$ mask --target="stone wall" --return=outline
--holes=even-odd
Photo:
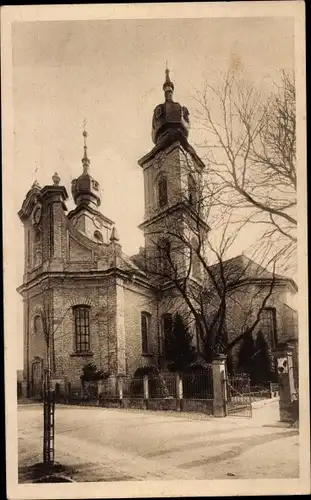
[[[185,412],[200,412],[205,413],[211,415],[213,414],[213,400],[188,399],[182,399],[181,402],[181,410]]]

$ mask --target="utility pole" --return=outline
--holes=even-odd
[[[55,429],[54,425],[55,419],[55,394],[51,387],[51,328],[49,314],[49,310],[45,306],[42,319],[46,344],[46,366],[44,376],[44,386],[43,409],[44,424],[43,443],[43,463],[49,465],[54,465],[54,445]]]
[[[55,436],[55,392],[51,387],[52,364],[51,361],[52,355],[51,348],[51,344],[54,340],[54,335],[62,323],[66,315],[71,308],[71,305],[67,308],[60,322],[54,331],[53,329],[50,314],[50,309],[47,304],[43,301],[43,306],[42,322],[46,346],[46,358],[44,376],[44,382],[43,399],[44,409],[43,414],[44,418],[43,433],[43,464],[53,465],[55,458],[55,448],[54,444]]]

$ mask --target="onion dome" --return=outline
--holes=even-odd
[[[165,81],[163,85],[163,89],[165,98],[165,102],[163,104],[159,104],[154,110],[152,124],[152,139],[155,144],[159,144],[161,142],[169,135],[177,136],[181,134],[184,138],[188,137],[190,125],[189,118],[189,112],[187,108],[173,101],[174,83],[170,80],[169,69],[166,67],[165,74]]]
[[[87,155],[87,150],[86,139],[88,135],[84,129],[83,133],[84,139],[84,155],[82,159],[83,171],[82,175],[76,179],[72,180],[72,194],[76,205],[95,205],[97,208],[101,203],[101,199],[99,187],[99,183],[89,175],[90,161]]]

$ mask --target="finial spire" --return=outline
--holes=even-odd
[[[169,76],[170,71],[168,67],[168,61],[166,61],[165,77],[165,81],[163,87],[164,92],[166,101],[172,101],[173,93],[174,89],[174,85],[172,81],[170,79],[170,74]]]
[[[83,173],[86,174],[88,173],[88,169],[90,164],[90,161],[87,155],[87,145],[86,140],[88,136],[88,134],[86,130],[86,125],[87,121],[85,117],[83,124],[83,128],[84,146],[84,155],[82,159],[83,169]]]
[[[53,184],[54,186],[58,186],[60,182],[60,178],[57,172],[56,171],[52,177]]]
[[[118,242],[119,240],[119,236],[117,230],[115,226],[113,226],[110,237],[110,241],[113,242]]]

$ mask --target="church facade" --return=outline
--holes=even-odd
[[[51,369],[55,379],[79,380],[84,364],[91,362],[107,373],[114,375],[132,374],[140,365],[159,364],[159,359],[163,353],[163,336],[160,328],[168,317],[168,299],[158,297],[158,284],[152,281],[138,264],[143,254],[131,258],[124,254],[113,222],[102,214],[99,207],[101,202],[98,182],[91,176],[86,141],[87,132],[84,132],[85,141],[81,175],[72,182],[71,191],[77,208],[67,213],[66,204],[68,194],[57,173],[52,178],[53,183],[42,188],[35,182],[26,196],[18,215],[24,226],[25,257],[23,283],[18,290],[23,297],[24,311],[24,375],[29,388],[42,380],[47,361],[46,348],[49,344]],[[138,162],[143,170],[145,190],[145,217],[141,225],[145,238],[144,258],[152,259],[158,250],[153,244],[153,235],[161,232],[168,220],[181,221],[184,216],[192,217],[184,202],[182,170],[183,162],[191,160],[193,175],[199,180],[204,165],[188,142],[189,118],[188,110],[172,100],[174,87],[167,69],[165,82],[163,86],[165,101],[154,109],[152,135],[155,147]],[[190,189],[190,196],[195,196],[194,182]],[[180,251],[177,258],[181,261],[186,257]]]
[[[201,193],[204,164],[188,141],[189,115],[188,109],[173,101],[174,86],[167,71],[163,87],[165,100],[154,109],[152,124],[153,149],[138,161],[144,178],[145,213],[140,227],[144,233],[145,245],[137,256],[129,257],[123,252],[115,224],[100,211],[101,200],[98,182],[92,176],[86,141],[87,135],[84,131],[84,152],[81,175],[72,182],[71,191],[76,207],[68,213],[66,206],[68,192],[55,172],[51,184],[41,187],[35,182],[24,199],[19,215],[24,227],[25,257],[23,283],[18,290],[23,297],[24,317],[24,374],[29,394],[42,383],[44,370],[49,363],[53,379],[75,382],[79,381],[84,365],[92,363],[111,376],[133,375],[138,367],[149,365],[165,368],[165,332],[171,327],[172,297],[174,293],[165,280],[165,260],[168,254],[175,263],[181,276],[188,271],[189,251],[175,241],[170,229],[174,227],[175,234],[187,232],[187,239],[198,246],[197,230],[203,239],[208,235],[209,227],[194,207]],[[199,262],[194,260],[190,277],[195,287],[201,287],[204,280],[204,274]]]

